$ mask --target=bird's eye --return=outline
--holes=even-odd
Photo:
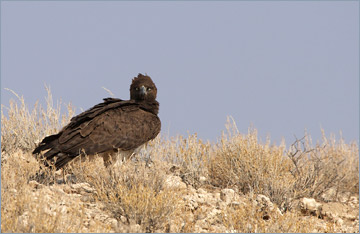
[[[152,89],[149,87],[148,86],[147,91],[150,91]]]
[[[134,89],[137,91],[140,89],[137,87]]]

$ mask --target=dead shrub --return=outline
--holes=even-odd
[[[265,144],[259,144],[257,137],[257,131],[254,129],[249,129],[248,135],[242,135],[237,132],[234,123],[228,122],[228,136],[224,135],[215,150],[208,166],[210,181],[214,186],[223,188],[230,187],[234,187],[244,194],[250,192],[259,193],[269,197],[274,202],[280,205],[285,197],[288,196],[292,188],[293,179],[290,174],[291,162],[283,154],[285,149],[284,145],[278,146],[273,146],[268,142]],[[235,134],[231,133],[235,128]]]
[[[250,129],[247,135],[242,135],[237,131],[235,123],[228,120],[228,131],[228,135],[223,135],[220,142],[215,150],[208,166],[210,181],[215,186],[224,188],[229,187],[237,188],[240,192],[245,193],[251,192],[263,194],[267,196],[280,207],[285,211],[288,207],[290,200],[300,198],[305,196],[318,198],[330,188],[336,188],[337,191],[351,191],[358,194],[359,172],[358,166],[359,160],[357,143],[345,144],[343,140],[336,141],[333,135],[329,141],[323,133],[322,144],[318,143],[314,148],[312,145],[311,140],[308,135],[302,139],[296,141],[287,150],[283,143],[279,146],[270,145],[269,141],[264,144],[259,143],[257,137],[257,133],[255,129]]]
[[[334,226],[325,226],[327,227],[317,226],[318,222],[316,218],[307,218],[295,213],[287,212],[282,215],[280,215],[274,211],[270,215],[271,219],[263,219],[261,212],[258,212],[254,204],[248,203],[241,206],[234,207],[228,206],[222,213],[222,221],[229,231],[233,233],[311,233],[315,231],[320,232],[334,232]]]
[[[31,112],[26,104],[24,98],[13,91],[9,89],[7,89],[15,95],[20,103],[19,106],[17,102],[12,99],[9,107],[1,106],[1,151],[4,152],[11,153],[20,149],[25,152],[32,151],[37,143],[45,136],[56,133],[60,128],[69,122],[74,113],[74,109],[69,103],[67,106],[67,113],[61,114],[61,101],[54,107],[51,91],[49,87],[46,87],[48,95],[46,99],[47,106],[46,110],[37,102]],[[7,116],[5,115],[5,111],[7,111]]]
[[[323,130],[322,144],[318,143],[315,147],[312,147],[311,138],[307,136],[294,142],[286,153],[293,163],[293,168],[291,169],[291,173],[295,179],[293,196],[295,199],[303,197],[312,197],[321,199],[321,195],[331,188],[335,188],[336,192],[346,192],[358,193],[359,175],[359,156],[358,147],[355,143],[347,144],[341,139],[337,142],[333,134],[328,140]]]
[[[83,211],[84,207],[79,203],[74,201],[66,212],[62,211],[63,207],[60,205],[63,201],[61,196],[51,196],[51,192],[48,187],[35,191],[33,187],[28,183],[29,177],[37,171],[38,163],[30,153],[24,153],[20,150],[11,154],[6,162],[1,169],[1,216],[2,217],[1,228],[2,232],[23,232],[27,233],[32,232],[38,233],[43,232],[47,233],[66,232],[80,232],[89,231],[104,232],[109,231],[108,227],[100,223],[88,229],[84,229],[85,225],[83,222],[85,215]]]
[[[191,185],[196,188],[200,187],[202,184],[200,177],[207,177],[207,165],[209,160],[211,148],[211,144],[209,142],[205,143],[200,139],[198,139],[197,134],[193,134],[186,137],[180,136],[172,137],[171,139],[157,138],[156,144],[150,149],[152,153],[158,160],[172,164],[177,166],[180,169],[174,173],[179,175],[185,183]]]
[[[125,216],[130,225],[140,224],[142,232],[161,232],[166,231],[169,227],[169,223],[179,208],[177,204],[180,200],[181,192],[167,189],[163,186],[166,173],[161,163],[156,161],[152,163],[151,167],[147,166],[146,162],[136,162],[128,161],[120,165],[115,165],[109,169],[105,168],[102,164],[101,159],[97,163],[85,162],[81,168],[76,171],[73,171],[76,176],[79,175],[96,189],[95,198],[106,205],[107,209],[112,213],[114,217],[120,220],[121,216]]]

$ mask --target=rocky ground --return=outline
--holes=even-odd
[[[232,189],[215,189],[203,187],[196,189],[190,185],[185,184],[180,177],[172,172],[165,177],[164,186],[168,188],[183,192],[181,204],[181,212],[173,220],[169,220],[167,225],[155,232],[197,232],[201,233],[212,232],[234,233],[247,231],[252,232],[261,232],[265,230],[263,225],[275,225],[278,221],[284,223],[284,217],[291,219],[286,223],[306,223],[311,224],[306,230],[313,232],[324,232],[328,231],[354,233],[359,231],[359,196],[352,196],[348,193],[336,194],[331,189],[323,196],[322,203],[312,198],[303,198],[291,201],[288,211],[281,210],[265,196],[260,194],[240,194]],[[108,232],[145,232],[144,228],[134,220],[130,219],[128,215],[120,211],[115,212],[104,203],[94,198],[95,189],[89,183],[58,183],[51,185],[44,185],[34,181],[28,181],[32,188],[32,193],[27,195],[39,199],[45,207],[46,215],[55,216],[70,214],[75,209],[86,215],[80,221],[73,217],[74,223],[68,225],[81,225],[77,222],[82,222],[82,232],[101,232],[105,229],[97,230],[101,222],[101,227],[108,226]],[[27,226],[29,218],[34,211],[28,210],[23,212],[19,219],[23,226]],[[261,222],[253,222],[252,219],[262,219]],[[16,191],[9,191],[16,195]],[[242,226],[240,231],[238,225]],[[201,179],[205,181],[206,177]]]

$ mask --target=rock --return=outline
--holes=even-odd
[[[55,193],[60,196],[65,195],[66,194],[63,189],[55,185],[56,186],[51,186],[51,191]]]
[[[199,206],[199,204],[193,199],[189,199],[186,205],[186,207],[187,207],[191,210],[193,211],[197,209]]]
[[[34,180],[30,181],[29,180],[29,185],[34,189],[40,189],[44,187],[45,186],[41,184]]]
[[[350,213],[351,214],[344,214],[340,217],[344,217],[343,218],[348,220],[351,221],[356,221],[354,220],[359,219],[359,217],[355,215]]]
[[[227,205],[224,201],[220,200],[216,203],[216,208],[223,210],[225,210],[227,207]]]
[[[197,191],[197,193],[202,194],[207,194],[208,193],[205,189],[201,188],[200,187]]]
[[[300,199],[299,205],[300,211],[304,214],[309,214],[317,216],[319,216],[322,210],[322,204],[317,202],[316,201],[314,198],[307,198],[303,197],[305,198]]]
[[[350,197],[349,201],[346,203],[338,202],[334,202],[324,203],[322,209],[321,213],[324,220],[331,223],[335,223],[336,227],[335,231],[338,232],[346,232],[344,233],[358,232],[359,218],[359,214],[358,205],[354,207],[353,208],[351,201],[355,198]]]
[[[278,215],[282,215],[282,214],[279,208],[271,202],[270,198],[266,197],[265,195],[259,194],[256,197],[255,202],[256,200],[257,206],[261,209],[259,210],[265,213],[265,214],[263,218],[265,219],[269,219],[270,217],[270,213],[275,213]]]
[[[105,222],[105,223],[110,225],[114,231],[115,230],[116,230],[118,226],[118,221],[116,219],[112,218],[108,218]]]
[[[270,198],[266,197],[265,195],[259,194],[257,195],[256,195],[255,199],[251,199],[253,204],[256,208],[257,212],[261,214],[263,219],[266,220],[268,220],[273,217],[282,216],[282,214],[279,208],[271,202]],[[239,205],[235,203],[234,205],[237,206],[241,205],[246,204],[246,201],[244,201],[243,198]]]
[[[341,192],[343,193],[339,193],[338,196],[338,201],[344,203],[348,202],[350,198],[351,195],[350,192]]]
[[[141,226],[138,224],[132,224],[131,226],[130,224],[129,231],[130,232],[134,233],[138,233],[142,232]]]
[[[357,205],[359,205],[359,201],[358,197],[354,196],[351,196],[349,200],[350,205],[354,207]]]
[[[124,216],[120,216],[120,221],[125,224],[128,223],[128,219]]]
[[[200,176],[199,179],[200,182],[203,183],[207,181],[207,178],[203,176]]]
[[[333,187],[329,189],[322,194],[321,197],[325,202],[335,201],[336,199],[336,188]]]
[[[341,218],[337,218],[334,220],[337,225],[341,226],[345,223],[344,222]]]
[[[235,202],[231,202],[230,205],[231,207],[238,208],[242,206],[243,204],[244,206],[244,203],[233,201]]]
[[[211,195],[206,193],[207,192],[200,191],[200,193],[199,193],[194,196],[194,200],[199,204],[207,204],[211,203]]]
[[[194,217],[195,220],[203,220],[208,216],[209,208],[206,206],[200,206],[200,208],[195,212]]]
[[[85,195],[85,194],[81,196],[80,199],[82,202],[93,202],[96,200],[90,195]]]
[[[87,193],[92,193],[96,191],[95,189],[91,187],[88,183],[78,183],[76,184],[72,184],[70,185],[72,189],[74,189],[75,192],[80,194]]]
[[[179,176],[169,175],[165,178],[164,185],[164,187],[168,189],[186,189],[187,187],[186,185]]]
[[[169,170],[170,172],[178,176],[179,174],[180,176],[181,168],[180,167],[176,165],[172,165],[170,169]]]
[[[226,203],[227,204],[228,204],[233,201],[234,201],[235,197],[235,191],[232,189],[222,189],[220,195],[220,199]]]
[[[198,221],[197,219],[195,226],[198,226],[199,228],[200,231],[201,229],[204,230],[204,229],[207,230],[209,228],[210,224],[204,219],[199,219]]]
[[[327,218],[331,220],[334,220],[339,217],[342,213],[346,212],[345,205],[341,204],[342,203],[332,202],[328,202],[330,203],[325,203],[322,207],[321,212],[322,216]]]
[[[215,193],[213,193],[215,199],[219,200],[220,202],[221,200],[221,193],[217,192]]]
[[[219,221],[220,216],[222,212],[220,212],[222,211],[216,208],[212,209],[207,215],[207,219],[209,223],[213,224]]]

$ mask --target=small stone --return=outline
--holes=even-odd
[[[93,202],[95,200],[92,196],[88,195],[82,195],[80,198],[81,201],[84,202]]]
[[[78,183],[76,184],[71,184],[71,188],[75,190],[74,192],[79,193],[84,193],[82,192],[91,193],[97,191],[93,188],[87,183]]]
[[[186,185],[179,176],[170,175],[168,176],[167,176],[164,182],[164,187],[168,189],[186,189],[187,187]]]
[[[113,228],[111,229],[116,229],[118,226],[118,221],[116,219],[112,218],[111,218],[107,220],[106,219],[106,223],[111,224],[109,225]]]
[[[322,204],[317,202],[316,201],[316,200],[312,198],[307,198],[305,197],[301,199],[299,205],[300,205],[300,209],[302,213],[307,214],[317,215],[321,212],[322,208]]]
[[[130,226],[130,232],[136,233],[143,232],[141,230],[141,226],[138,224],[134,224]]]
[[[334,201],[336,198],[336,187],[335,189],[334,187],[329,189],[321,195],[321,198],[326,202]]]
[[[205,189],[201,188],[200,187],[197,191],[197,193],[202,194],[206,194],[207,192]]]
[[[120,216],[120,221],[125,224],[126,223],[128,222],[127,218],[124,216]]]
[[[350,203],[353,204],[359,204],[359,199],[355,196],[351,196],[349,200]]]
[[[235,191],[232,189],[222,189],[220,195],[220,199],[226,203],[226,204],[230,204],[235,198]]]
[[[341,218],[335,218],[335,223],[340,226],[342,226],[344,222]]]
[[[199,177],[199,181],[203,183],[204,182],[208,179],[205,178],[207,177],[201,176]]]
[[[242,205],[242,203],[234,201],[235,202],[231,202],[230,205],[231,207],[238,208]]]
[[[356,220],[358,216],[351,214],[347,213],[349,214],[344,214],[342,217],[346,219],[351,221],[355,221]]]
[[[261,211],[265,211],[265,214],[263,218],[267,220],[268,219],[270,219],[270,214],[271,213],[274,212],[278,215],[282,216],[282,214],[279,208],[271,202],[270,198],[267,197],[267,196],[260,194],[259,193],[256,197],[255,202],[260,209]],[[269,210],[270,212],[269,214]]]
[[[350,192],[343,192],[345,193],[340,193],[338,196],[338,201],[344,203],[348,202],[350,197]]]
[[[29,184],[32,188],[37,189],[41,189],[44,185],[41,184],[36,181],[32,180],[33,181],[29,181]]]

